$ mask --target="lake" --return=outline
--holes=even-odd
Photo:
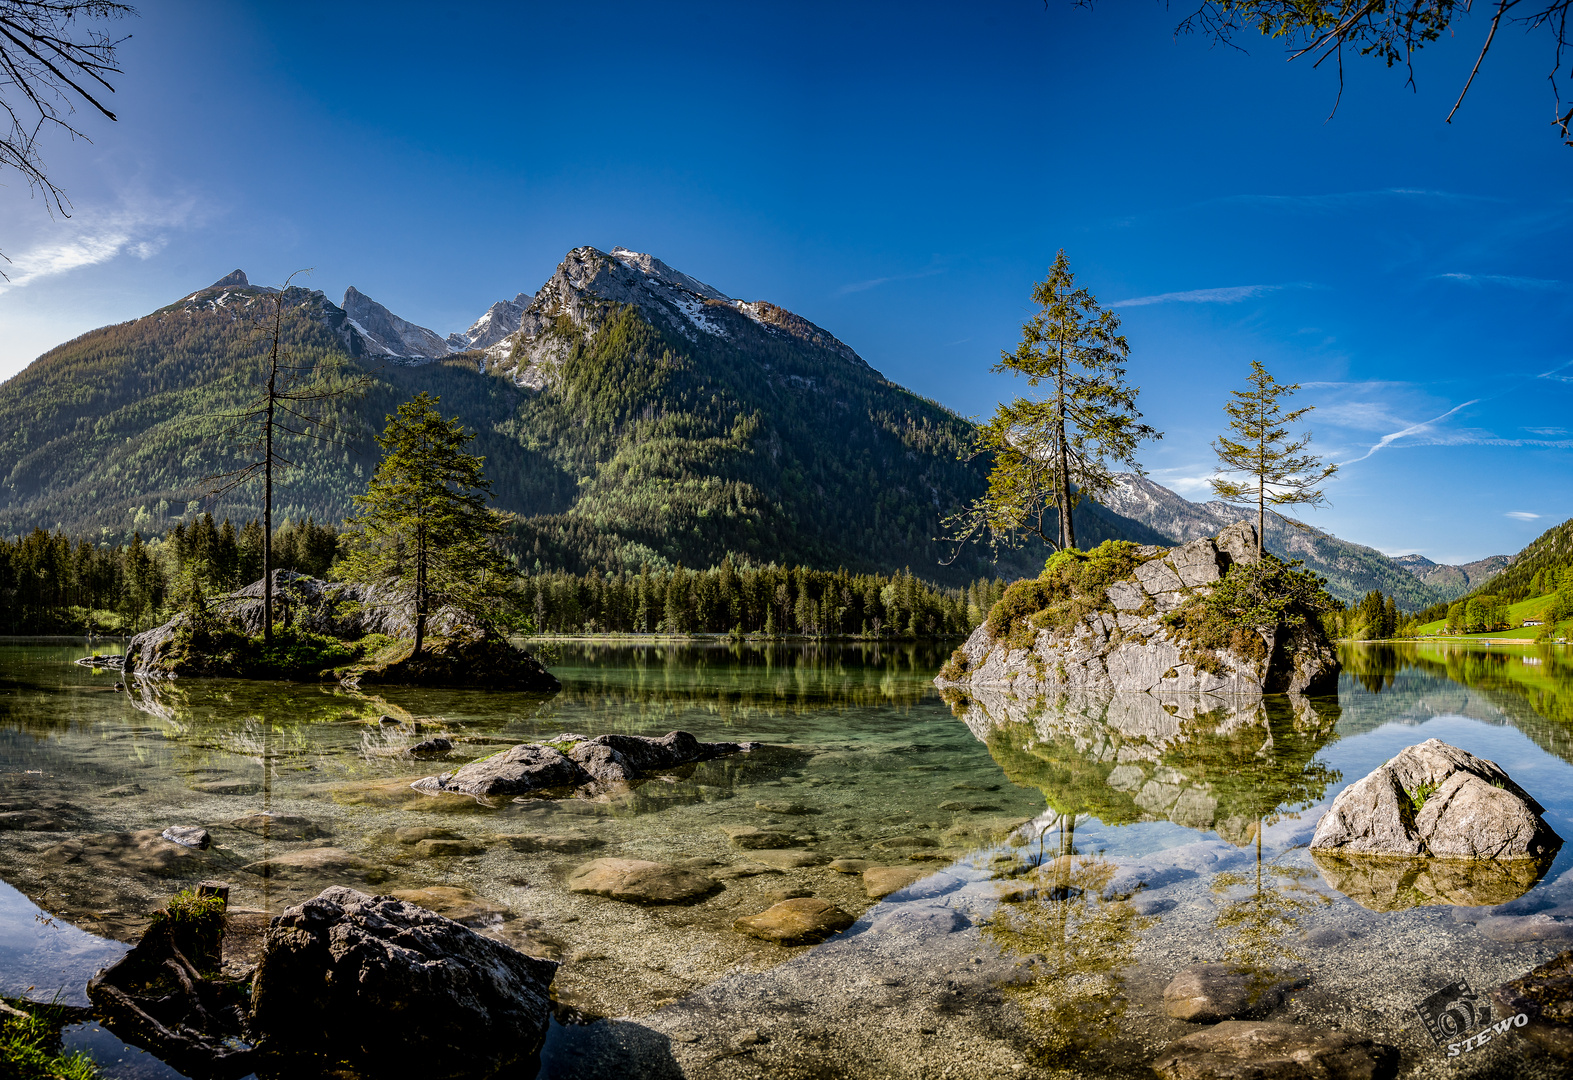
[[[1199,1027],[1164,1014],[1164,989],[1180,969],[1223,959],[1284,975],[1270,1019],[1349,1031],[1398,1048],[1406,1076],[1566,1076],[1567,1066],[1512,1033],[1451,1060],[1424,1029],[1415,1007],[1441,986],[1465,979],[1481,996],[1573,945],[1573,844],[1546,865],[1378,872],[1312,856],[1305,845],[1336,793],[1405,747],[1434,737],[1495,761],[1544,806],[1550,827],[1573,839],[1573,663],[1566,648],[1346,647],[1338,696],[1225,705],[1124,695],[1034,702],[941,696],[930,682],[948,650],[921,645],[531,642],[565,687],[550,698],[472,690],[352,692],[337,687],[193,679],[114,690],[118,675],[73,664],[93,646],[59,639],[3,639],[0,659],[0,991],[83,1003],[86,978],[124,951],[164,899],[195,880],[224,879],[238,923],[259,929],[269,916],[334,884],[405,896],[529,952],[559,960],[555,1014],[540,1077],[844,1077],[1145,1076],[1166,1045]],[[765,744],[597,799],[524,799],[495,805],[414,791],[411,782],[516,744],[566,733],[664,734]],[[643,907],[567,891],[566,877],[585,860],[613,854],[712,873],[724,887],[696,904]],[[858,919],[850,930],[819,946],[784,947],[735,932],[733,923],[793,894],[824,898]],[[92,1024],[68,1033],[118,1078],[179,1075]],[[876,900],[854,863],[908,868],[911,884]],[[743,850],[728,833],[753,825],[793,834],[789,850]],[[158,835],[178,824],[209,829],[208,850],[178,848]],[[416,757],[410,748],[442,736],[454,749]]]

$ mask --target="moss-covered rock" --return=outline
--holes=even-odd
[[[1319,578],[1257,552],[1255,526],[1245,522],[1171,550],[1110,541],[1091,551],[1056,553],[1039,578],[1015,583],[939,674],[939,684],[1004,689],[1026,698],[1067,690],[1254,695],[1270,692],[1319,693],[1336,686],[1337,656],[1321,627],[1320,612],[1331,605]]]
[[[353,687],[380,685],[477,688],[553,693],[561,689],[561,683],[532,654],[517,648],[495,631],[458,630],[449,635],[425,639],[420,655],[413,655],[413,641],[398,641],[364,664],[351,665],[343,674],[343,683]]]

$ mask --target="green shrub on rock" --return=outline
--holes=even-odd
[[[1319,626],[1321,613],[1337,609],[1340,605],[1324,590],[1325,580],[1314,573],[1300,569],[1300,560],[1287,563],[1266,552],[1259,563],[1234,563],[1209,593],[1196,595],[1162,618],[1164,624],[1177,631],[1188,644],[1184,659],[1207,671],[1221,672],[1223,667],[1216,654],[1225,649],[1242,658],[1264,664],[1269,658],[1265,634],[1281,635],[1308,625]]]
[[[1089,551],[1063,550],[1049,557],[1039,578],[1019,581],[1008,587],[1003,597],[988,614],[988,628],[995,641],[1004,641],[1009,648],[1030,648],[1039,629],[1069,629],[1087,614],[1108,607],[1107,587],[1132,576],[1138,566],[1157,554],[1142,555],[1140,546],[1126,541],[1109,540]]]

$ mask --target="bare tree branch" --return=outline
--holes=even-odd
[[[115,92],[107,76],[122,73],[117,64],[117,48],[126,38],[114,38],[98,28],[81,25],[90,20],[110,20],[137,14],[131,6],[111,0],[0,0],[0,112],[8,129],[0,134],[0,172],[9,167],[24,175],[31,191],[41,192],[49,213],[69,217],[70,202],[61,188],[51,180],[40,150],[40,136],[47,125],[60,128],[71,138],[88,138],[72,118],[80,102],[113,122],[118,116],[106,105],[106,94]]]

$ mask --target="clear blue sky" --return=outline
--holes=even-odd
[[[1516,31],[1505,34],[1452,126],[1442,122],[1472,61],[1481,19],[1421,54],[1418,94],[1378,63],[1351,61],[1341,108],[1328,123],[1337,80],[1253,36],[1245,53],[1172,34],[1177,10],[1135,0],[1083,10],[1064,0],[956,4],[600,5],[209,4],[153,0],[127,26],[115,124],[86,119],[93,144],[53,142],[46,156],[78,207],[71,221],[51,221],[10,174],[0,177],[0,239],[14,284],[0,293],[0,376],[9,376],[49,347],[93,327],[142,315],[240,266],[261,283],[313,266],[308,282],[336,300],[351,283],[405,317],[444,333],[464,327],[496,299],[534,291],[573,245],[643,249],[737,297],[775,301],[832,330],[890,378],[968,415],[985,415],[1013,386],[986,369],[1016,341],[1032,284],[1064,246],[1081,281],[1124,314],[1143,411],[1167,436],[1142,456],[1154,479],[1201,499],[1225,395],[1257,357],[1310,404],[1317,449],[1346,465],[1313,522],[1355,541],[1452,562],[1512,551],[1573,512],[1573,158],[1551,131],[1545,51]]]

